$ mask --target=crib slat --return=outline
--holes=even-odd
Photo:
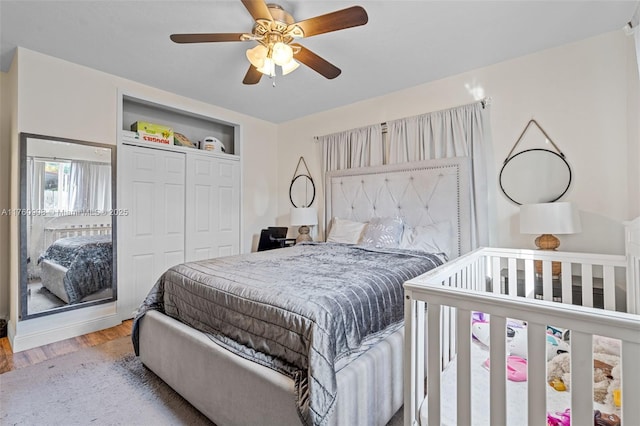
[[[552,301],[553,299],[553,295],[552,272],[552,263],[549,261],[542,261],[542,269],[543,291],[543,300]]]
[[[442,366],[444,369],[448,365],[451,358],[451,351],[450,328],[450,324],[451,308],[447,306],[442,306],[441,309],[442,314],[441,319],[442,326],[440,334],[441,346]]]
[[[527,356],[528,372],[527,376],[528,386],[528,425],[541,425],[546,424],[547,415],[546,402],[546,393],[547,387],[546,378],[546,374],[542,374],[546,369],[546,347],[544,343],[546,340],[546,326],[534,323],[529,323],[527,327]]]
[[[493,293],[501,293],[500,276],[501,278],[500,271],[500,257],[496,256],[495,256],[493,257],[492,258],[492,267],[493,289]]]
[[[534,263],[532,259],[525,259],[524,265],[525,267],[525,296],[531,298],[535,298],[534,289]]]
[[[471,357],[471,311],[460,309],[457,310],[457,322],[458,326],[457,345],[458,350],[457,359],[457,423],[461,425],[471,425]]]
[[[419,404],[422,400],[424,393],[418,393],[417,382],[421,382],[417,377],[424,377],[423,363],[424,359],[419,356],[420,353],[424,354],[424,335],[425,337],[424,322],[416,321],[416,313],[420,310],[424,311],[424,304],[411,299],[411,293],[407,292],[405,296],[405,349],[404,360],[405,364],[404,369],[404,411],[405,425],[409,426],[419,419]],[[418,309],[420,304],[423,309]]]
[[[428,360],[427,369],[427,404],[429,425],[441,425],[441,412],[440,408],[441,404],[440,396],[441,392],[441,354],[440,339],[428,339],[427,346],[427,356]],[[439,336],[441,328],[440,320],[441,316],[441,305],[429,303],[427,311],[427,336]]]
[[[588,264],[583,264],[581,269],[582,273],[582,306],[593,307],[593,280],[592,265]]]
[[[517,295],[517,267],[516,258],[508,258],[508,284],[509,282],[508,294],[513,296]]]
[[[593,424],[593,369],[592,346],[592,335],[572,330],[571,335],[571,349],[570,353],[571,361],[571,423],[574,425],[584,425]]]
[[[506,318],[492,314],[490,324],[490,425],[506,425]]]
[[[622,405],[621,409],[622,413],[622,424],[627,425],[640,419],[640,404],[637,402],[640,401],[640,380],[636,380],[640,375],[640,367],[637,361],[640,359],[640,344],[627,342],[623,341],[621,350],[622,368]]]
[[[562,296],[562,302],[568,304],[572,304],[572,264],[569,262],[562,262],[561,267],[561,274]]]
[[[603,281],[604,309],[609,310],[615,310],[615,286],[614,267],[606,264],[603,268]]]

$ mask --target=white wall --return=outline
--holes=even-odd
[[[10,112],[11,104],[9,77],[7,73],[0,73],[0,170],[10,170],[11,128],[11,116]],[[9,306],[8,302],[9,298],[9,229],[10,220],[10,216],[0,214],[0,318],[7,318],[9,313]],[[0,180],[0,211],[10,208],[10,187],[9,176],[7,172]]]
[[[277,126],[271,123],[211,105],[206,104],[85,67],[25,49],[20,47],[13,61],[17,64],[18,114],[19,122],[12,136],[14,147],[17,151],[17,132],[26,132],[116,145],[117,131],[118,89],[138,94],[159,103],[170,105],[241,125],[241,152],[243,191],[243,214],[241,244],[243,253],[251,251],[261,228],[271,225],[275,222],[277,207],[276,167],[265,168],[264,164],[277,164],[276,133]],[[12,260],[12,270],[10,280],[17,289],[18,277],[17,255],[19,247],[16,225],[12,229],[10,245]],[[12,189],[18,192],[18,168],[16,156],[16,165],[0,168],[0,181],[5,182],[12,178]],[[0,313],[8,311],[9,304],[6,297],[0,297]],[[7,282],[0,277],[0,296],[7,293]],[[12,304],[17,302],[17,292],[11,296]],[[17,194],[12,207],[17,208]],[[0,196],[4,196],[3,190],[0,186]]]
[[[280,125],[278,129],[280,168],[279,187],[283,193],[279,198],[280,224],[287,224],[289,203],[286,194],[297,158],[304,156],[316,181],[322,182],[320,147],[313,142],[313,137],[470,103],[484,96],[491,97],[491,128],[493,136],[493,154],[492,187],[496,193],[496,229],[492,230],[494,244],[507,247],[535,248],[533,242],[534,236],[520,234],[518,228],[518,208],[501,193],[497,184],[497,178],[504,160],[529,120],[534,117],[564,153],[573,170],[574,181],[562,200],[574,202],[582,212],[583,231],[580,235],[560,236],[564,250],[622,253],[624,249],[621,221],[640,214],[637,204],[632,207],[629,202],[630,195],[628,154],[634,149],[637,153],[638,137],[629,135],[628,117],[638,117],[637,104],[628,103],[629,86],[637,83],[637,75],[630,76],[628,63],[631,53],[628,45],[633,41],[620,30],[572,44],[540,52],[358,103],[306,117]],[[316,204],[321,212],[324,201],[322,195]]]

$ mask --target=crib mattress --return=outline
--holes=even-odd
[[[489,370],[482,365],[489,356],[489,349],[474,341],[471,345],[471,353],[472,411],[471,416],[472,422],[471,426],[490,425],[489,402]],[[441,378],[441,426],[457,426],[457,408],[456,385],[457,357],[446,367]],[[516,382],[507,380],[507,425],[524,425],[528,423],[527,414],[527,382]],[[571,393],[566,391],[560,392],[549,386],[547,390],[547,413],[562,412],[571,406]],[[428,425],[426,397],[420,407],[420,425]],[[613,412],[612,408],[594,401],[594,410],[600,410],[604,412]]]

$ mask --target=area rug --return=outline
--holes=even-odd
[[[210,421],[148,369],[134,356],[130,337],[123,337],[107,343],[58,357],[27,367],[0,374],[0,425],[195,425],[214,425]],[[402,414],[400,410],[387,426],[402,426]]]

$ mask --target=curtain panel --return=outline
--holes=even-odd
[[[382,124],[374,124],[374,125],[318,137],[315,139],[322,144],[323,159],[322,157],[324,172],[343,169],[361,167],[383,165],[383,150]]]

